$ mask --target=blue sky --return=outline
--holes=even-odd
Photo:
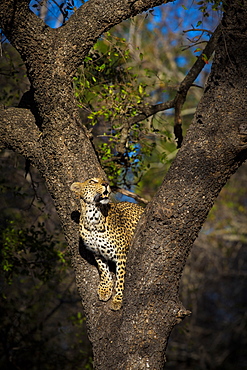
[[[176,1],[154,8],[153,14],[158,24],[161,18],[161,10],[163,7],[171,20],[170,28],[175,32],[178,32],[181,28],[186,29],[191,28],[191,26],[196,27],[196,23],[200,20],[204,21],[201,27],[211,29],[218,22],[220,18],[220,14],[216,14],[218,12],[209,10],[210,18],[203,18],[202,13],[198,11],[198,6],[196,1],[192,0],[176,0]],[[82,5],[82,3],[87,1],[79,0],[48,0],[44,2],[43,9],[47,7],[47,12],[45,22],[51,27],[57,27],[61,25],[61,21],[59,24],[59,18],[61,18],[61,11],[58,6],[62,6],[63,11],[64,9],[65,11],[66,5],[70,5],[76,9]],[[37,0],[31,0],[30,7],[33,12],[38,15],[40,14],[41,6],[39,6]],[[73,10],[67,9],[70,16],[73,12]],[[164,27],[164,33],[167,31]]]

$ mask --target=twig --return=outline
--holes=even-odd
[[[174,106],[174,99],[167,102],[158,104],[156,105],[149,106],[145,106],[142,112],[134,117],[130,118],[128,121],[130,126],[151,116],[161,111],[167,110],[173,108]]]
[[[182,51],[184,51],[193,48],[191,47],[196,47],[194,46],[204,44],[206,43],[207,45],[208,41],[202,41],[200,40],[196,42],[193,41],[189,39],[186,40],[188,40],[192,43],[193,42],[193,44],[191,45],[183,45],[182,47]]]
[[[189,29],[182,32],[185,33],[193,31],[203,32],[213,35],[214,32],[209,30],[205,29],[191,28],[193,29]]]
[[[148,204],[148,201],[145,199],[134,193],[133,193],[130,191],[126,189],[120,188],[116,186],[113,186],[111,187],[112,191],[117,192],[118,192],[124,195],[132,198],[138,201],[139,202],[141,202],[145,204]]]

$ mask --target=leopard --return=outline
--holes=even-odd
[[[112,296],[115,288],[115,294],[110,303],[110,309],[116,311],[120,309],[122,305],[126,267],[127,255],[129,248],[135,229],[144,210],[139,204],[125,201],[121,202],[114,202],[111,198],[111,189],[108,182],[101,178],[91,178],[83,182],[74,182],[70,188],[80,199],[80,211],[79,228],[80,236],[86,248],[92,252],[96,260],[99,272],[100,280],[97,293],[100,301],[108,301]],[[115,285],[109,266],[109,261],[114,261],[116,268],[116,274]]]

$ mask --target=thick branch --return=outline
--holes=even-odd
[[[41,134],[35,123],[35,119],[31,112],[27,109],[19,108],[10,108],[6,109],[0,109],[0,149],[7,148],[12,149],[27,158],[39,167],[44,165],[42,147],[40,141]]]
[[[26,60],[26,57],[35,56],[39,51],[39,49],[43,49],[47,41],[47,33],[53,31],[49,27],[45,26],[44,22],[33,13],[29,8],[29,1],[25,0],[0,0],[0,26],[3,31],[5,35],[11,43],[20,53],[24,61]],[[30,47],[34,41],[36,45],[36,48],[30,48]]]

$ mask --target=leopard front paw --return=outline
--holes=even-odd
[[[114,310],[115,311],[119,310],[122,306],[122,300],[123,296],[122,293],[117,293],[113,298],[111,303],[110,305],[110,309]]]
[[[98,288],[98,295],[100,300],[103,301],[108,301],[111,297],[112,296],[113,284],[110,280],[107,284],[105,282],[101,282]]]

